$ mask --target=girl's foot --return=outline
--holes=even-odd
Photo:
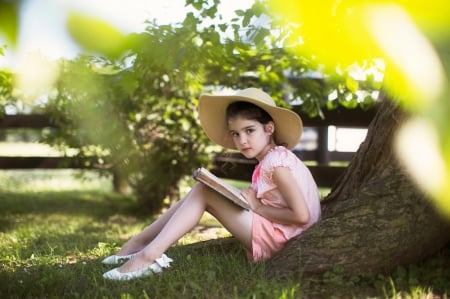
[[[137,254],[138,253],[134,253],[132,254],[120,256],[118,255],[114,255],[107,257],[104,259],[102,261],[103,264],[120,264],[128,261],[129,260],[134,258]]]
[[[162,272],[165,268],[169,268],[170,264],[173,260],[164,254],[159,258],[152,263],[147,266],[143,267],[133,271],[122,272],[123,265],[121,268],[116,268],[103,274],[104,279],[115,280],[128,280],[148,276],[154,273],[158,273]],[[124,267],[127,268],[132,268],[130,267]]]

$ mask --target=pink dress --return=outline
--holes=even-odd
[[[248,256],[254,261],[265,260],[269,258],[283,247],[288,240],[300,234],[311,226],[320,219],[321,214],[320,199],[317,186],[309,170],[295,154],[283,146],[277,146],[269,151],[263,159],[256,167],[253,173],[252,182],[252,188],[256,191],[257,197],[261,199],[262,204],[277,207],[286,207],[287,205],[282,196],[280,191],[271,179],[276,167],[285,167],[290,169],[305,198],[310,214],[310,221],[306,224],[302,226],[296,225],[289,225],[273,222],[253,212],[252,240],[252,251]]]

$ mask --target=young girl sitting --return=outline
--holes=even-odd
[[[201,96],[199,103],[199,115],[201,124],[208,137],[216,143],[226,148],[240,151],[247,158],[256,158],[259,162],[253,173],[251,186],[242,190],[242,195],[249,201],[250,210],[242,209],[201,183],[197,183],[184,198],[167,210],[164,214],[138,234],[126,242],[117,254],[102,260],[106,264],[116,264],[127,261],[121,266],[105,273],[103,278],[115,280],[126,280],[145,276],[160,272],[169,267],[172,260],[164,254],[168,248],[197,225],[204,212],[210,212],[237,239],[242,243],[252,261],[266,260],[282,248],[288,240],[298,235],[318,221],[321,213],[318,190],[314,180],[306,166],[290,151],[299,141],[302,131],[302,123],[300,117],[290,110],[277,107],[271,97],[260,89],[249,88],[229,96]]]

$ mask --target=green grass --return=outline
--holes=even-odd
[[[139,231],[153,219],[133,213],[136,207],[133,197],[112,194],[109,178],[98,179],[92,172],[84,179],[72,176],[73,171],[0,171],[0,298],[303,298],[427,298],[446,297],[450,289],[450,247],[421,264],[400,268],[390,274],[373,274],[345,279],[338,269],[314,278],[304,277],[302,282],[291,280],[267,280],[264,263],[254,264],[247,261],[241,248],[237,247],[230,250],[197,250],[182,245],[202,239],[200,229],[184,238],[167,252],[175,261],[172,268],[162,274],[128,282],[117,283],[103,280],[102,273],[112,268],[99,263],[102,258],[115,252],[123,242]],[[202,226],[217,228],[217,237],[227,234],[214,219],[205,216],[201,222]]]

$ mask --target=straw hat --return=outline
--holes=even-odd
[[[296,113],[290,110],[282,108],[276,106],[274,101],[270,95],[259,89],[255,88],[250,88],[239,91],[234,95],[201,95],[199,102],[199,114],[200,122],[207,136],[216,143],[228,149],[236,149],[235,145],[229,132],[226,117],[226,110],[229,104],[239,101],[250,102],[263,109],[271,116],[275,124],[275,139],[277,143],[283,144],[290,149],[294,148],[301,136],[303,127],[301,119]]]

